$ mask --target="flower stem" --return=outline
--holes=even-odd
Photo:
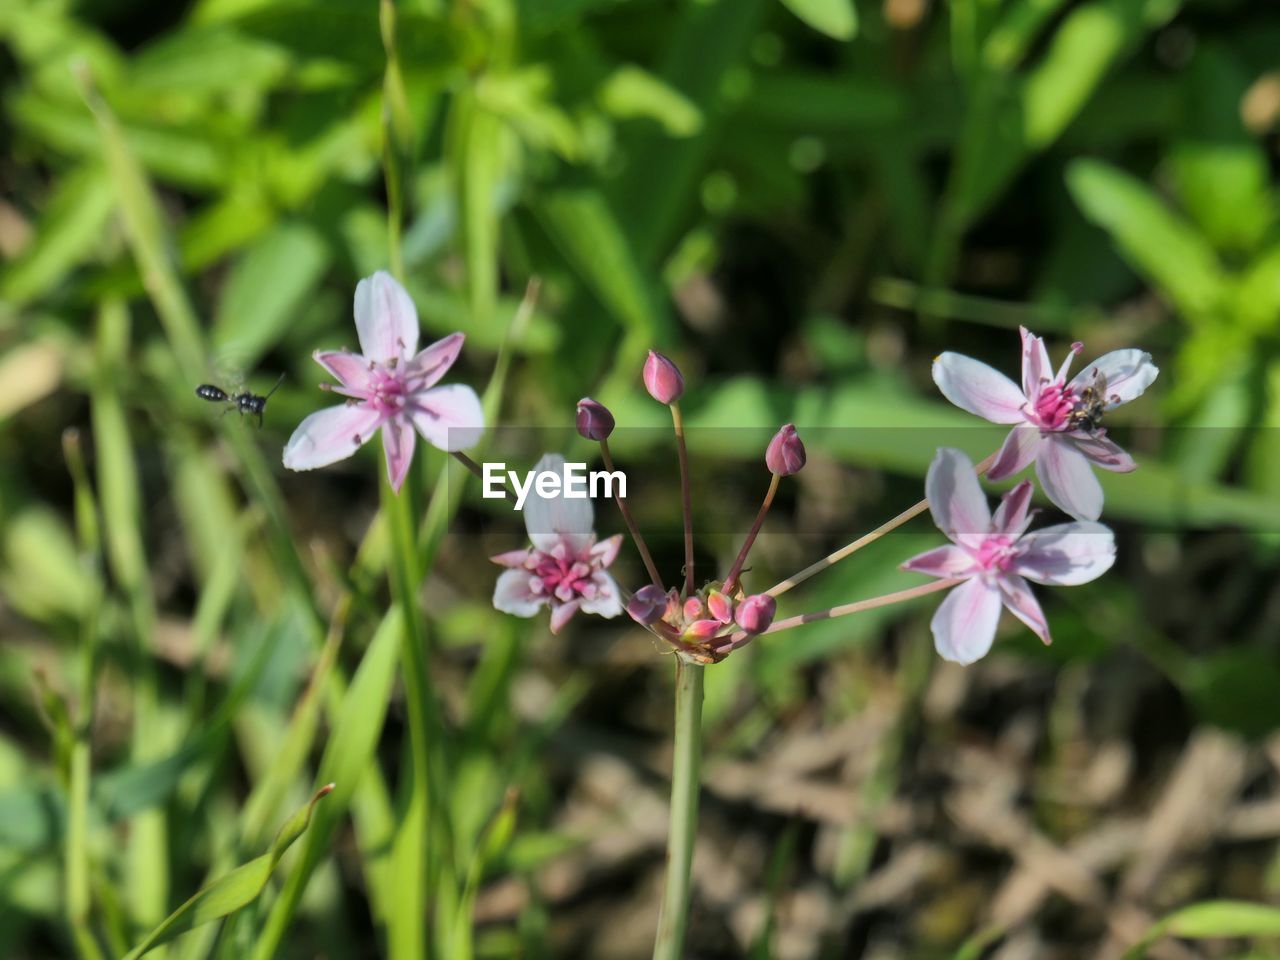
[[[682,508],[684,528],[685,580],[684,592],[686,596],[693,594],[694,578],[694,567],[691,494],[688,466],[688,458],[682,416],[678,402],[670,404],[677,444],[681,483]]]
[[[484,472],[480,465],[466,454],[460,451],[451,451],[451,456],[465,467],[474,475],[483,481],[484,479]],[[503,492],[504,497],[510,502],[515,503],[517,499],[515,495],[508,489],[504,487]]]
[[[815,621],[826,620],[858,613],[868,610],[914,599],[958,585],[964,579],[944,579],[864,600],[836,606],[825,610],[795,616],[774,622],[770,627],[758,634],[749,635],[741,631],[729,635],[715,649],[716,654],[722,656],[747,644],[755,637],[775,633]]]
[[[780,474],[774,473],[771,477],[771,481],[763,502],[755,520],[725,580],[723,589],[725,593],[731,595],[737,579],[759,532],[777,491],[780,481]]]
[[[428,902],[427,852],[432,801],[430,784],[442,776],[442,771],[432,769],[435,761],[431,745],[440,739],[434,735],[439,723],[439,709],[430,682],[425,653],[426,631],[417,596],[422,577],[416,549],[416,532],[408,487],[398,496],[383,477],[382,488],[382,509],[386,514],[392,541],[391,583],[393,600],[401,608],[404,626],[402,666],[408,729],[408,762],[401,780],[396,823],[391,852],[391,868],[398,890],[394,901],[397,906],[388,917],[388,956],[402,960],[423,956],[426,948],[426,929],[421,905]]]
[[[654,585],[661,589],[665,589],[658,571],[645,542],[632,515],[624,497],[615,495],[617,505],[630,534]],[[600,444],[602,461],[609,472],[615,472],[615,468],[608,445],[607,439],[601,439]]]
[[[929,509],[927,497],[875,529],[814,563],[799,572],[775,585],[767,591],[770,596],[778,597],[813,576],[879,539],[888,533]],[[993,453],[979,463],[975,469],[980,477],[984,475],[994,461],[997,454]]]
[[[674,745],[667,866],[653,960],[682,960],[691,894],[691,869],[696,836],[700,778],[701,738],[704,668],[677,657]]]

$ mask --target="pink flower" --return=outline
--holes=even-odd
[[[1148,353],[1133,348],[1106,353],[1067,383],[1067,371],[1082,345],[1077,342],[1058,371],[1052,372],[1043,340],[1022,327],[1022,388],[983,362],[948,351],[933,361],[933,379],[947,399],[959,407],[997,424],[1015,424],[987,475],[992,481],[1011,476],[1035,461],[1037,478],[1050,500],[1077,519],[1096,520],[1101,514],[1104,493],[1089,464],[1117,472],[1129,472],[1136,466],[1131,457],[1107,437],[1100,421],[1104,413],[1141,395],[1159,374]]]
[[[491,557],[492,561],[508,568],[498,577],[493,598],[495,609],[521,617],[533,617],[544,605],[551,608],[551,632],[557,633],[578,610],[612,619],[623,611],[618,585],[606,570],[616,558],[622,538],[619,534],[597,543],[593,527],[593,512],[590,499],[567,499],[562,495],[549,498],[538,495],[536,484],[531,488],[523,513],[532,546]],[[549,471],[563,475],[564,458],[557,454],[545,454],[534,469],[538,473]]]
[[[1027,533],[1032,484],[1025,480],[1006,493],[993,518],[971,462],[960,450],[940,448],[929,469],[925,488],[934,522],[954,543],[922,553],[903,564],[901,568],[941,578],[961,578],[966,581],[952,589],[933,617],[931,625],[937,651],[945,659],[968,665],[985,655],[992,645],[1002,604],[1047,643],[1051,642],[1048,624],[1027,582],[1068,586],[1093,581],[1113,565],[1115,553],[1114,536],[1106,526],[1091,522],[1066,523]]]
[[[457,359],[465,336],[456,332],[416,353],[419,331],[416,309],[405,289],[385,271],[358,283],[353,304],[361,355],[345,351],[316,351],[313,358],[340,382],[336,387],[324,387],[349,398],[346,403],[310,414],[296,429],[282,452],[284,466],[293,470],[312,470],[349,457],[381,428],[388,475],[392,488],[399,491],[411,463],[416,440],[415,428],[433,447],[455,452],[476,444],[484,431],[483,414],[478,395],[466,385],[435,386]]]

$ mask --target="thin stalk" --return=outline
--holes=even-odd
[[[660,589],[665,590],[662,580],[645,542],[625,500],[621,495],[615,495],[615,500],[628,530],[650,576],[652,583]],[[609,472],[616,472],[609,448],[607,439],[601,439],[600,444],[602,461]]]
[[[778,583],[766,592],[776,598],[801,583],[877,540],[898,527],[924,512],[930,507],[927,497],[875,529],[814,563],[792,576]],[[978,475],[983,477],[998,455],[993,453],[981,461],[976,468]]]
[[[757,634],[749,635],[741,631],[731,634],[714,649],[717,654],[723,655],[744,646],[756,637],[776,633],[812,622],[850,615],[872,609],[910,600],[959,585],[964,579],[942,579],[930,583],[868,599],[837,606],[824,610],[795,616],[774,622],[769,628]]]
[[[393,905],[388,917],[388,955],[394,960],[417,960],[426,955],[425,916],[427,897],[429,827],[432,802],[430,787],[437,759],[431,745],[440,741],[432,734],[439,726],[438,704],[429,680],[425,653],[426,629],[417,595],[422,578],[416,543],[416,526],[407,491],[397,496],[384,476],[382,484],[382,508],[387,516],[392,542],[391,573],[392,596],[403,615],[402,669],[409,736],[407,772],[400,786],[397,824],[392,842],[391,875],[396,878]]]
[[[685,579],[684,592],[686,596],[693,594],[694,580],[694,567],[691,494],[688,466],[688,460],[682,416],[678,402],[670,404],[677,445],[681,483],[682,508],[684,529]]]
[[[75,517],[82,562],[91,571],[93,587],[80,626],[80,681],[78,717],[72,724],[72,740],[68,768],[68,793],[65,859],[65,906],[74,941],[81,960],[104,960],[104,954],[91,928],[90,861],[88,847],[92,735],[99,619],[102,598],[100,557],[100,534],[95,501],[84,462],[79,432],[70,428],[63,435],[64,453],[75,491]]]
[[[411,124],[396,42],[396,12],[393,0],[381,0],[379,10],[380,30],[386,58],[382,97],[383,163],[389,210],[388,221],[388,254],[391,273],[403,282],[404,270],[402,247],[405,173],[411,159]]]
[[[484,480],[484,472],[481,466],[466,454],[460,451],[452,451],[451,456],[469,470],[469,471],[483,482]],[[513,504],[517,502],[517,498],[508,488],[507,490],[504,485],[503,494],[506,499]]]
[[[653,958],[657,960],[682,960],[691,894],[691,870],[696,836],[700,780],[702,703],[705,667],[687,662],[677,656],[674,746],[666,875]]]
[[[724,582],[724,592],[731,595],[737,579],[762,526],[764,520],[770,508],[780,483],[780,474],[774,473],[771,477],[771,481],[763,502],[755,520]]]

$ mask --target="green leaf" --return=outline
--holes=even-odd
[[[286,334],[299,309],[318,284],[329,261],[329,253],[323,238],[311,227],[296,223],[281,223],[266,234],[239,259],[228,278],[214,323],[213,342],[216,355],[237,362],[245,371]]]
[[[290,872],[280,896],[273,906],[264,929],[253,954],[254,960],[268,960],[275,955],[292,921],[310,877],[328,849],[342,817],[349,807],[360,779],[372,762],[390,704],[404,627],[399,607],[393,606],[385,616],[364,654],[331,727],[332,733],[322,756],[319,769],[320,778],[337,784],[332,801],[322,808],[305,840],[301,855]]]
[[[782,0],[783,4],[794,14],[811,27],[835,39],[842,40],[850,40],[856,35],[858,23],[856,9],[852,0]]]
[[[1161,290],[1191,324],[1202,324],[1210,321],[1222,310],[1228,282],[1213,249],[1193,227],[1172,211],[1148,186],[1114,166],[1095,160],[1075,160],[1067,170],[1067,185],[1086,217],[1109,233],[1131,266]]]
[[[1280,935],[1280,908],[1264,904],[1236,901],[1221,900],[1204,902],[1181,909],[1153,925],[1142,939],[1124,954],[1124,960],[1137,960],[1147,955],[1148,948],[1162,936],[1170,935],[1194,939],[1233,937],[1271,937]]]
[[[541,223],[566,258],[622,326],[645,336],[651,342],[660,342],[669,325],[665,316],[656,307],[645,276],[629,244],[628,236],[601,194],[592,189],[564,189],[547,193],[536,207]]]
[[[605,110],[619,118],[647,117],[660,123],[668,134],[675,137],[686,137],[699,133],[703,123],[702,115],[696,104],[656,76],[634,65],[625,65],[618,68],[604,83],[599,94],[600,101]]]
[[[103,227],[114,207],[112,185],[100,164],[88,163],[62,178],[52,196],[47,200],[31,243],[20,255],[0,270],[0,300],[20,305],[56,289],[60,280],[72,269],[95,252],[101,243]]]
[[[307,805],[297,811],[280,829],[269,852],[237,868],[200,891],[170,915],[125,956],[124,960],[135,960],[160,945],[195,927],[228,915],[246,906],[259,896],[283,854],[308,829],[316,803],[335,789],[335,785],[331,783],[318,790]]]

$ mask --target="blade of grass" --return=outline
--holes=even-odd
[[[136,960],[153,949],[194,927],[226,916],[248,905],[260,895],[284,853],[309,828],[317,802],[335,790],[335,784],[331,783],[320,788],[307,805],[295,813],[281,828],[268,852],[236,869],[199,892],[170,915],[125,956],[124,960]]]
[[[124,377],[130,325],[128,312],[121,302],[105,302],[99,309],[96,366],[91,394],[91,414],[97,450],[98,476],[108,560],[115,579],[128,600],[131,631],[131,669],[135,691],[131,759],[137,765],[165,755],[167,738],[162,731],[154,667],[151,661],[155,616],[146,558],[141,537],[142,521],[139,497],[140,484],[129,430],[118,388]],[[129,899],[136,918],[149,926],[163,918],[168,902],[168,834],[164,809],[156,808],[139,813],[128,836]]]

